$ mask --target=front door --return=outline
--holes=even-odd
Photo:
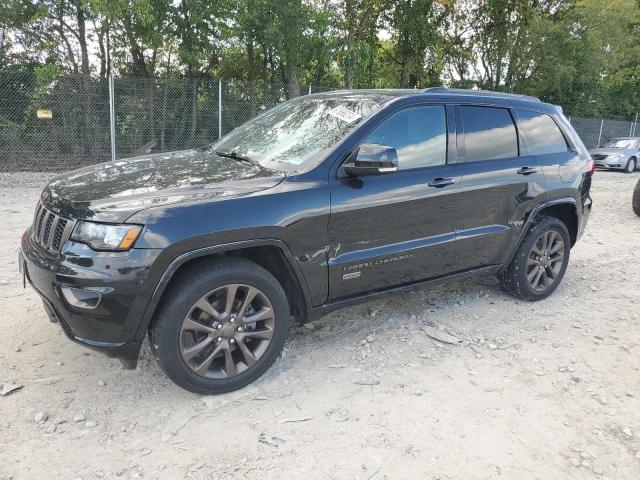
[[[330,243],[329,262],[330,299],[344,298],[355,294],[378,290],[447,274],[456,268],[456,258],[451,253],[455,238],[455,220],[458,214],[454,198],[459,188],[460,174],[457,164],[448,164],[448,127],[447,108],[443,105],[423,105],[409,107],[392,114],[374,129],[362,143],[391,146],[397,150],[399,170],[393,173],[357,178],[335,178],[331,180],[331,210],[328,235]]]

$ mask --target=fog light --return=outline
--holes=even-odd
[[[67,303],[75,307],[85,309],[93,309],[97,308],[103,296],[98,292],[70,287],[62,287],[61,289],[63,296]]]

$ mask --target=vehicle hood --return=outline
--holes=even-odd
[[[630,150],[632,149],[616,148],[596,148],[589,151],[591,152],[589,153],[594,154],[612,155],[619,154],[626,154],[632,151]]]
[[[93,220],[107,222],[122,222],[138,211],[155,206],[249,194],[276,186],[285,178],[283,173],[256,166],[249,163],[219,156],[209,150],[186,150],[120,160],[84,168],[56,178],[43,190],[42,201],[50,209],[68,218]]]

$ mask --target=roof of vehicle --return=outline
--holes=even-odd
[[[610,139],[609,140],[609,141],[616,140],[639,140],[640,138],[640,137],[636,136],[624,136],[620,137],[614,137]]]
[[[542,106],[555,109],[558,108],[551,104],[543,102],[538,98],[533,96],[495,91],[464,89],[459,89],[444,87],[432,87],[424,89],[365,89],[343,90],[332,91],[315,94],[313,96],[352,95],[382,95],[390,97],[399,97],[419,95],[426,95],[436,97],[452,98],[468,97],[488,103],[502,103],[511,105],[517,103],[523,106],[528,105],[532,107],[540,108]]]
[[[311,95],[315,96],[356,95],[383,95],[391,97],[400,97],[418,93],[422,90],[412,89],[352,89],[350,90],[334,90],[323,92],[314,93]]]
[[[446,87],[429,87],[421,92],[425,94],[444,94],[459,95],[479,97],[486,97],[499,98],[523,100],[541,102],[541,100],[537,97],[527,95],[485,90],[461,89],[454,89]]]

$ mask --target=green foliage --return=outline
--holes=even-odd
[[[35,83],[43,86],[59,75],[84,72],[102,78],[112,72],[152,77],[177,75],[192,78],[224,78],[245,81],[249,91],[255,93],[256,84],[285,84],[287,97],[298,95],[305,83],[326,87],[364,88],[371,87],[423,87],[442,84],[467,88],[476,87],[533,94],[562,105],[571,114],[632,114],[640,109],[640,3],[636,0],[192,0],[5,0],[0,7],[0,68],[19,68],[46,79]],[[195,125],[201,81],[188,82],[189,98],[185,99]],[[260,102],[256,99],[249,107],[254,113]],[[198,135],[192,128],[188,136]]]

